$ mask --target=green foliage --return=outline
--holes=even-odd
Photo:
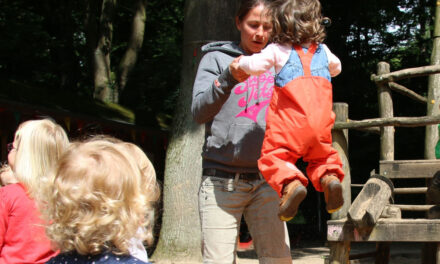
[[[431,0],[383,0],[353,1],[340,0],[336,1],[321,1],[324,14],[332,19],[332,25],[328,29],[328,36],[326,42],[334,53],[342,60],[342,71],[341,75],[333,79],[334,101],[349,103],[349,118],[356,120],[378,117],[377,89],[374,83],[370,81],[370,75],[376,72],[377,62],[384,61],[390,63],[391,71],[414,67],[429,65],[432,46],[432,36],[435,1]],[[379,139],[377,135],[350,130],[350,159],[353,181],[364,182],[370,171],[378,166],[379,154]],[[407,129],[398,129],[396,136],[396,159],[423,158],[423,147],[424,129],[420,128],[407,132]],[[394,116],[421,116],[426,114],[426,106],[417,103],[399,94],[393,93],[394,107]],[[427,78],[417,78],[398,82],[423,96],[427,91]]]
[[[169,129],[171,122],[170,116],[174,113],[180,81],[180,75],[182,55],[183,29],[183,0],[165,1],[156,0],[152,1],[148,1],[145,42],[139,58],[138,65],[133,71],[130,77],[127,90],[122,96],[122,103],[132,105],[136,105],[135,111],[140,114],[136,115],[137,124],[152,125],[152,122],[159,122],[162,128]],[[150,118],[151,115],[156,116],[155,121]]]
[[[0,1],[0,73],[0,83],[20,83],[34,92],[23,92],[20,99],[37,104],[42,104],[37,98],[30,95],[40,91],[52,91],[43,103],[55,106],[65,101],[67,109],[70,101],[80,103],[85,99],[93,101],[93,86],[91,52],[92,41],[86,38],[87,34],[86,22],[88,1],[82,0],[68,0],[61,2],[51,0],[31,1],[18,0],[14,1]],[[164,118],[172,113],[176,98],[175,94],[178,89],[180,76],[182,31],[183,25],[183,0],[148,1],[146,32],[144,42],[138,61],[121,98],[121,104],[132,109],[136,114],[136,123],[156,127],[166,128],[170,122],[169,118]],[[136,0],[119,1],[112,24],[114,28],[111,55],[111,74],[113,81],[121,59],[125,51],[131,30],[131,26]],[[0,95],[7,98],[14,98],[12,90],[1,88]],[[96,8],[100,8],[100,1],[96,1]],[[97,22],[95,17],[91,21]],[[53,99],[51,104],[49,98]]]

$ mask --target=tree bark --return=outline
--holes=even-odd
[[[133,68],[137,60],[138,53],[142,46],[144,38],[145,27],[146,17],[146,10],[147,0],[138,0],[136,6],[136,11],[135,9],[132,25],[132,30],[130,38],[127,49],[120,63],[119,68],[118,86],[119,90],[118,94],[120,94],[125,88],[128,79],[128,75]]]
[[[440,74],[429,75],[428,92],[427,116],[438,115],[440,112],[439,108],[440,92]],[[439,66],[440,62],[440,3],[438,0],[436,3],[436,8],[434,24],[434,39],[433,48],[431,56],[431,65]],[[436,125],[431,125],[426,127],[425,142],[425,159],[435,159],[435,146],[438,140],[438,130]]]
[[[153,256],[153,260],[190,261],[201,261],[201,233],[198,209],[198,191],[202,174],[201,159],[201,154],[204,137],[204,126],[199,125],[194,122],[190,111],[192,96],[192,89],[198,64],[201,58],[200,47],[207,42],[214,40],[228,40],[237,39],[238,33],[234,26],[234,11],[239,2],[232,0],[186,0],[185,7],[184,38],[183,57],[180,88],[180,92],[176,109],[171,137],[167,152],[163,195],[164,195],[163,203],[164,207],[161,230],[158,244]]]
[[[112,20],[114,9],[115,11],[116,0],[102,0],[102,6],[101,15],[99,23],[99,30],[98,32],[99,36],[97,40],[97,45],[94,50],[93,56],[94,64],[94,98],[106,102],[114,102],[117,97],[116,91],[112,79],[111,80],[110,55],[113,31],[113,25]]]

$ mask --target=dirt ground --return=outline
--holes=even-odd
[[[325,264],[328,259],[330,251],[329,250],[325,243],[319,243],[307,242],[292,249],[292,254],[293,264]],[[417,264],[421,263],[421,257],[422,243],[393,243],[390,247],[390,260],[389,264]],[[374,252],[375,248],[375,243],[352,243],[351,248],[350,255],[367,253],[370,252]],[[254,251],[249,251],[247,252],[239,252],[237,264],[257,264],[258,262],[257,257]],[[367,258],[351,260],[350,264],[370,264],[376,262],[372,256]]]
[[[309,242],[299,245],[292,249],[292,254],[293,264],[326,264],[329,256],[329,248],[323,243],[317,243]],[[421,263],[421,257],[422,243],[392,243],[390,251],[390,260],[389,264],[417,264]],[[238,252],[237,264],[258,264],[258,260],[255,251],[249,249],[248,251]],[[375,243],[351,243],[351,254],[360,254],[374,251],[375,247]],[[351,260],[349,264],[370,264],[375,262],[373,257],[353,260]],[[198,264],[194,262],[175,262],[181,264]],[[170,262],[166,262],[156,261],[155,264],[171,264]]]

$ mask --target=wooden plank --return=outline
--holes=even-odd
[[[415,187],[411,188],[394,188],[394,194],[422,194],[427,192],[427,187]]]
[[[431,208],[435,206],[436,205],[415,205],[397,204],[393,204],[393,206],[398,208],[402,210],[403,211],[427,211]]]
[[[401,160],[389,161],[381,160],[379,166],[379,173],[384,176],[388,178],[432,178],[436,171],[440,171],[440,160]]]
[[[327,237],[328,241],[354,241],[359,242],[363,241],[368,242],[389,241],[412,242],[440,242],[440,219],[379,219],[374,227],[369,231],[362,232],[362,230],[355,229],[353,224],[345,220],[330,220],[326,223],[328,224]]]

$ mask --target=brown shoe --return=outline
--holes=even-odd
[[[337,211],[343,206],[344,202],[344,200],[342,192],[342,186],[339,180],[335,174],[329,174],[324,176],[323,176],[320,181],[324,191],[324,195],[326,203],[326,209],[329,213],[333,213]]]
[[[303,201],[307,194],[307,190],[303,184],[299,180],[295,180],[284,186],[278,214],[279,218],[283,221],[289,221],[294,218],[297,213],[298,208],[300,203]]]

